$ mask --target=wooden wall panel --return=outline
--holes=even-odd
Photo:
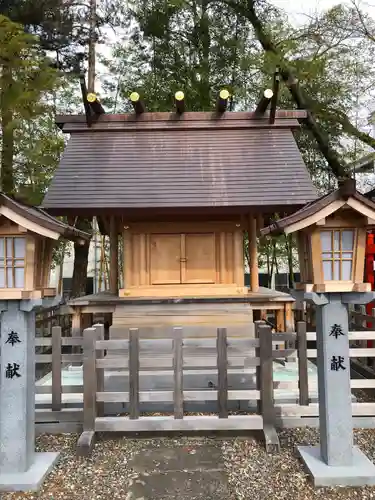
[[[225,285],[226,281],[226,239],[226,235],[224,232],[220,232],[220,253],[219,251],[220,259],[220,283]]]
[[[35,238],[35,255],[36,257],[34,269],[34,280],[35,288],[39,289],[47,286],[43,284],[44,274],[43,264],[44,262],[43,254],[44,242],[41,238]]]
[[[312,269],[313,277],[312,275],[313,283],[318,284],[323,284],[323,274],[321,256],[321,248],[320,231],[316,230],[311,233],[311,237],[312,259]]]
[[[216,265],[216,283],[220,283],[221,282],[220,279],[220,234],[221,233],[217,232],[215,234],[215,245],[216,253],[215,257]]]
[[[35,289],[34,276],[35,252],[35,239],[31,236],[26,236],[26,243],[25,266],[25,285],[24,290],[31,290]]]
[[[305,247],[304,240],[305,242],[305,237],[304,233],[298,231],[297,236],[297,240],[298,254],[300,270],[300,276],[301,276],[300,280],[302,283],[306,283],[307,277],[307,273],[305,255]]]
[[[140,284],[140,276],[139,272],[140,266],[140,241],[139,234],[133,234],[132,237],[132,245],[131,249],[132,261],[132,278],[133,286],[139,286]]]
[[[359,228],[357,231],[357,247],[356,246],[356,242],[354,242],[354,248],[358,248],[356,252],[354,252],[354,264],[355,266],[353,276],[355,283],[363,283],[364,279],[365,250],[366,250],[366,228]]]
[[[234,274],[233,278],[234,282],[239,286],[244,286],[244,241],[243,234],[242,230],[239,230],[234,233],[233,244],[234,260],[233,258],[234,268]]]
[[[139,235],[139,246],[140,244],[139,253],[139,263],[140,267],[139,269],[140,281],[139,285],[146,285],[148,284],[147,269],[147,258],[146,239],[146,235],[142,233],[142,234]]]
[[[234,254],[235,256],[234,247],[234,236],[233,232],[227,232],[226,235],[226,272],[225,283],[229,283],[231,284],[235,282],[234,277]]]
[[[185,240],[185,252],[182,251],[182,257],[181,268],[184,272],[184,276],[182,278],[182,283],[216,283],[216,277],[215,238],[215,233],[207,233],[201,234],[199,233],[182,235],[182,239]]]
[[[153,234],[150,239],[151,241],[151,284],[157,285],[170,284],[181,284],[181,239],[182,239],[180,234]]]

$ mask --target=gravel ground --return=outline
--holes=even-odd
[[[375,487],[367,487],[354,489],[344,488],[329,488],[313,489],[295,452],[295,445],[300,444],[318,444],[318,430],[306,428],[282,431],[279,435],[282,451],[277,455],[266,455],[262,444],[254,437],[232,439],[224,438],[177,438],[133,439],[122,437],[105,436],[97,442],[92,457],[88,459],[75,457],[76,435],[42,435],[37,440],[37,451],[62,451],[59,464],[48,477],[40,493],[9,493],[1,495],[1,500],[28,499],[57,500],[88,500],[137,499],[127,495],[129,485],[137,481],[138,473],[133,469],[131,459],[147,447],[189,447],[193,450],[202,446],[221,446],[230,491],[227,500],[263,500],[269,498],[276,500],[351,499],[375,499]],[[371,460],[375,462],[375,430],[360,430],[355,432],[355,441]],[[155,500],[141,497],[136,500]]]
[[[230,486],[234,492],[236,500],[250,499],[255,500],[263,500],[269,498],[277,500],[304,500],[323,499],[328,500],[335,499],[344,500],[375,499],[375,487],[351,488],[313,488],[306,474],[295,450],[296,445],[314,445],[319,443],[319,434],[317,429],[303,428],[299,429],[285,430],[279,433],[281,448],[280,454],[274,455],[267,455],[261,445],[254,439],[225,441],[222,446]],[[355,442],[366,454],[370,460],[375,461],[375,430],[355,430]]]

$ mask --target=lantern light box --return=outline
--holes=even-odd
[[[50,274],[53,250],[60,237],[72,240],[83,241],[89,239],[90,235],[74,228],[51,216],[41,209],[28,206],[0,192],[0,300],[16,299],[37,299],[47,297],[52,297],[56,295],[56,289],[49,287]]]
[[[283,233],[287,234],[296,233],[300,266],[301,282],[296,284],[296,289],[308,292],[365,292],[371,290],[371,285],[364,282],[364,271],[366,236],[366,229],[375,225],[375,203],[368,199],[357,191],[355,181],[351,179],[346,179],[340,183],[338,189],[310,203],[290,216],[277,221],[261,231],[262,235]]]

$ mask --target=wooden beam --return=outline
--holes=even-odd
[[[249,215],[248,234],[249,255],[250,263],[250,288],[252,292],[259,292],[259,274],[258,265],[257,242],[257,230],[256,217]]]
[[[255,111],[256,115],[264,115],[270,103],[273,96],[273,92],[272,89],[266,89],[263,93],[263,94],[257,106]]]
[[[130,96],[130,100],[132,105],[134,109],[136,114],[139,115],[145,112],[145,106],[143,102],[141,101],[140,96],[137,92],[132,92]]]
[[[220,92],[217,100],[216,109],[218,113],[224,113],[227,109],[228,104],[230,95],[228,90],[224,89],[223,88]]]
[[[87,99],[88,93],[85,77],[84,75],[80,75],[80,84],[82,97],[85,111],[86,120],[87,126],[91,126],[92,122],[92,118],[93,116],[91,108]]]
[[[177,91],[174,96],[175,100],[176,112],[179,114],[183,114],[185,110],[185,97],[183,92],[181,91]]]
[[[269,122],[270,124],[274,124],[276,115],[276,109],[278,97],[280,82],[281,76],[279,72],[279,71],[278,67],[274,74],[273,87],[273,95],[271,101],[271,106],[270,111]]]
[[[97,417],[95,429],[98,432],[132,432],[185,431],[232,430],[258,430],[263,429],[263,420],[261,416],[257,415],[236,415],[221,419],[216,416],[189,416],[184,416],[184,419],[175,419],[174,416],[158,416],[142,417],[136,420],[132,420],[127,417]]]
[[[88,94],[87,95],[87,101],[92,111],[97,115],[105,114],[105,111],[100,101],[95,93],[90,93]]]

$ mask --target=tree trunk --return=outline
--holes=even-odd
[[[89,32],[88,59],[88,92],[95,92],[95,82],[96,60],[96,55],[95,51],[96,45],[96,0],[90,0],[89,25]]]
[[[74,246],[74,267],[73,272],[71,293],[71,297],[77,297],[81,296],[86,295],[86,285],[87,277],[88,259],[89,253],[90,241],[85,241],[84,245],[78,245],[75,241]]]
[[[78,297],[86,294],[86,289],[87,273],[90,242],[85,240],[83,244],[74,243],[74,263],[71,292],[71,297]],[[92,221],[89,219],[77,218],[75,224],[76,228],[86,232],[92,232]]]
[[[5,193],[10,195],[14,194],[14,180],[13,169],[14,147],[14,142],[13,115],[12,110],[8,103],[7,94],[10,90],[12,85],[12,74],[11,69],[3,65],[0,85],[1,93],[1,132],[2,138],[1,161],[1,184],[0,189]]]
[[[209,22],[207,9],[208,9],[207,0],[202,1],[202,13],[200,21],[200,32],[201,54],[201,59],[200,63],[201,69],[200,92],[202,108],[204,110],[210,110],[211,106],[210,91],[210,64],[209,60],[210,52],[210,41]]]
[[[272,259],[273,259],[275,266],[275,270],[276,274],[279,274],[279,271],[277,257],[277,248],[275,239],[274,238],[272,242],[273,248]]]

